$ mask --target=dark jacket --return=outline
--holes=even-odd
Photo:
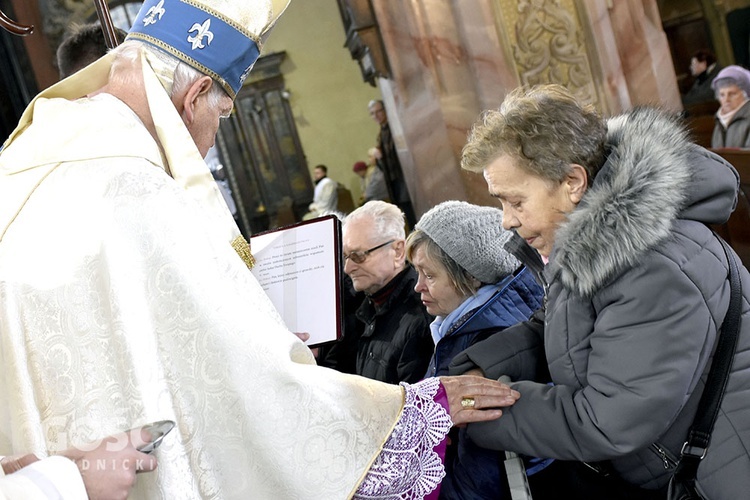
[[[449,363],[456,354],[495,333],[501,332],[510,326],[528,319],[542,304],[543,290],[528,268],[523,267],[518,273],[507,277],[500,288],[487,302],[467,313],[453,323],[446,334],[438,343],[426,376],[438,376],[447,375]],[[461,432],[459,436],[448,449],[446,455],[446,476],[441,485],[440,498],[454,500],[462,499],[471,500],[502,498],[505,487],[505,472],[503,467],[504,453],[480,448]]]
[[[685,107],[707,102],[716,102],[715,92],[711,85],[714,79],[722,68],[718,63],[714,63],[712,68],[708,69],[696,77],[691,87],[688,91],[682,98],[682,102]]]
[[[433,349],[433,344],[429,327],[433,317],[429,315],[421,302],[420,295],[413,290],[417,280],[417,272],[408,264],[405,269],[393,279],[394,287],[386,301],[380,308],[376,308],[371,298],[366,299],[356,312],[356,317],[365,324],[357,346],[356,373],[372,379],[394,384],[404,381],[412,383],[421,380],[427,368]]]
[[[608,460],[616,472],[629,483],[651,489],[665,487],[693,419],[729,300],[728,266],[721,244],[706,225],[726,222],[737,201],[739,178],[733,167],[719,157],[691,143],[672,119],[654,110],[641,109],[610,120],[608,138],[611,148],[608,160],[579,205],[557,231],[555,246],[543,276],[547,282],[544,352],[554,386],[522,381],[512,385],[523,396],[496,421],[468,425],[469,436],[484,446],[567,460],[590,461]],[[707,453],[698,470],[698,488],[711,500],[743,499],[750,490],[750,368],[750,274],[741,267],[743,295],[741,331],[728,385]],[[464,367],[493,349],[498,360],[513,359],[512,350],[524,345],[523,353],[539,353],[533,346],[539,321],[498,334],[462,353],[456,361]],[[481,367],[490,378],[535,364],[529,360],[511,365],[490,362]],[[526,332],[525,344],[508,345],[508,333],[518,340]]]
[[[384,176],[389,196],[392,202],[397,204],[411,201],[407,190],[404,176],[389,124],[386,122],[381,128],[377,140],[377,144],[382,156],[377,163]]]
[[[505,375],[515,381],[526,380],[547,383],[551,381],[544,350],[544,303],[529,319],[503,330],[502,335],[493,335],[480,344],[491,348],[485,349],[468,349],[455,356],[449,366],[449,375],[459,375],[479,366],[487,376],[491,374],[496,378]],[[505,246],[506,250],[518,258],[540,283],[545,284],[543,273],[544,265],[537,251],[529,246],[516,232]],[[503,349],[495,349],[491,347],[495,343],[502,343]]]
[[[343,373],[356,374],[356,362],[357,344],[364,328],[364,324],[356,318],[356,311],[366,298],[364,292],[354,290],[352,279],[344,273],[343,278],[343,298],[342,302],[343,316],[343,330],[341,338],[334,342],[322,345],[318,348],[317,365],[334,369]]]

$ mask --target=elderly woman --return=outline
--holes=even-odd
[[[509,326],[528,319],[541,305],[542,288],[535,280],[531,271],[503,248],[513,233],[502,228],[502,211],[496,208],[479,206],[459,201],[447,201],[436,206],[423,215],[406,241],[406,256],[418,272],[418,280],[415,288],[428,312],[436,317],[430,326],[436,348],[429,366],[427,376],[437,376],[446,374],[451,359],[469,346]]]
[[[716,114],[716,120],[711,143],[712,148],[750,148],[750,107],[748,99],[750,92],[750,72],[739,66],[732,65],[721,70],[713,81],[712,86],[717,99],[720,103],[720,107]]]
[[[533,271],[523,265],[503,247],[513,233],[502,228],[502,211],[496,208],[478,206],[459,201],[447,201],[436,206],[423,215],[406,241],[406,255],[418,273],[418,280],[415,288],[428,312],[436,317],[430,326],[435,347],[426,377],[447,375],[449,363],[455,355],[473,344],[528,318],[540,307],[543,290],[534,278]],[[446,478],[442,481],[440,497],[450,499],[501,499],[505,475],[502,465],[504,454],[480,448],[454,431],[453,442],[446,455]],[[533,472],[544,467],[549,462],[529,460],[529,470]],[[541,260],[533,263],[536,270],[541,270]]]
[[[738,174],[729,163],[693,144],[671,117],[654,109],[639,109],[605,121],[559,85],[548,85],[511,91],[499,109],[487,112],[474,127],[462,154],[462,168],[483,173],[490,193],[502,202],[504,227],[515,232],[514,240],[537,250],[548,261],[543,273],[546,293],[544,321],[525,322],[477,344],[453,359],[452,372],[480,369],[490,379],[505,374],[516,380],[520,357],[537,351],[517,349],[515,341],[543,339],[546,359],[553,385],[522,380],[512,385],[522,396],[497,422],[468,425],[468,435],[482,446],[560,459],[531,479],[535,500],[549,498],[665,498],[667,485],[695,414],[729,302],[728,263],[720,241],[707,225],[727,221],[738,199]],[[750,306],[750,274],[740,267],[743,291],[741,328],[735,359],[707,452],[697,471],[697,488],[709,499],[745,498],[750,490]],[[609,476],[596,475],[579,462],[604,462]],[[540,483],[553,491],[552,495],[537,494]]]

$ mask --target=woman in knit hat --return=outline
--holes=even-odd
[[[712,148],[750,148],[750,107],[748,99],[750,95],[750,72],[741,66],[731,65],[720,71],[712,83],[716,98],[720,103],[720,107],[716,114],[716,120],[711,143]]]
[[[448,366],[455,355],[477,342],[512,325],[528,319],[542,304],[543,289],[536,281],[532,272],[503,248],[513,233],[502,228],[502,211],[496,208],[479,206],[460,201],[447,201],[436,206],[423,215],[406,241],[406,255],[418,273],[417,290],[428,312],[436,317],[430,326],[436,347],[426,377],[448,374]],[[498,452],[482,449],[456,431],[446,455],[446,476],[441,485],[441,498],[493,499],[502,497],[505,473],[501,464],[504,456]],[[529,462],[529,473],[542,468],[547,462]]]

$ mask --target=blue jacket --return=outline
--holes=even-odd
[[[528,268],[524,267],[517,274],[506,277],[497,293],[481,306],[467,313],[451,325],[447,333],[438,343],[429,365],[426,377],[447,375],[449,365],[455,355],[491,335],[517,323],[528,320],[532,313],[542,307],[543,289],[537,282]]]
[[[544,291],[534,278],[532,271],[525,267],[520,272],[505,279],[497,293],[481,306],[467,313],[456,321],[437,345],[429,366],[427,376],[447,375],[449,364],[455,355],[474,344],[514,324],[527,320],[542,305]],[[481,448],[472,442],[463,430],[459,430],[458,439],[454,438],[446,453],[446,477],[441,484],[440,499],[501,499],[505,490],[504,452],[500,452]],[[526,460],[527,472],[533,472],[533,464]]]

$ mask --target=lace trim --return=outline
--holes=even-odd
[[[440,386],[439,378],[429,378],[412,385],[401,383],[405,390],[405,403],[401,418],[355,494],[353,499],[382,499],[403,500],[422,499],[436,489],[445,475],[444,465],[441,458],[434,448],[443,441],[453,424],[447,411],[436,399]]]

